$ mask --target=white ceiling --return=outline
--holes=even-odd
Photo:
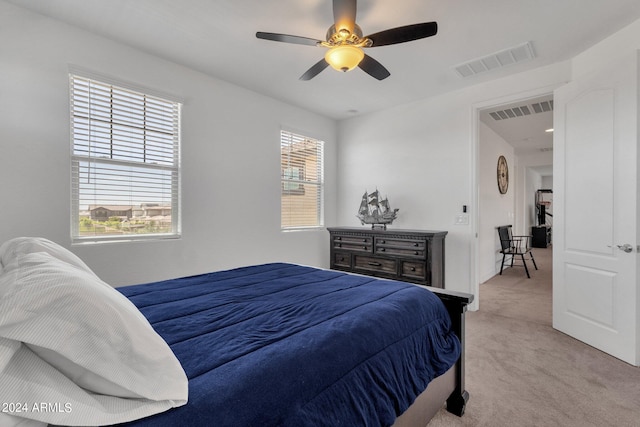
[[[439,30],[437,36],[402,44],[368,49],[367,53],[385,66],[392,73],[388,79],[378,81],[358,69],[343,74],[328,68],[309,82],[297,80],[305,71],[324,56],[324,48],[273,42],[255,38],[256,31],[274,32],[323,39],[328,28],[333,23],[332,1],[326,0],[4,0],[9,2],[99,34],[210,75],[338,120],[414,101],[477,83],[568,59],[627,25],[640,18],[640,0],[630,0],[358,0],[357,22],[365,35],[390,28],[421,22],[437,21]],[[536,58],[465,78],[460,77],[455,68],[463,63],[526,43],[531,45]],[[506,141],[516,144],[528,136],[510,134]]]
[[[517,154],[526,154],[551,150],[553,146],[553,133],[548,130],[553,129],[553,94],[520,101],[487,109],[480,112],[480,120],[486,124],[512,146]]]

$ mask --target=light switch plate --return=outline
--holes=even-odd
[[[454,224],[457,225],[468,225],[469,223],[469,219],[468,215],[456,215],[454,219]]]

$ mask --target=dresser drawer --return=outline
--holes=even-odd
[[[397,264],[396,260],[371,257],[363,256],[355,256],[354,263],[354,268],[358,270],[363,270],[371,272],[377,272],[386,273],[394,275],[398,274],[397,273]]]
[[[350,268],[351,268],[351,254],[347,252],[335,252],[333,258],[333,265],[337,267]]]
[[[421,262],[403,261],[400,272],[401,277],[414,280],[427,281],[427,273],[425,263]]]
[[[375,253],[382,255],[389,255],[406,257],[420,259],[425,259],[427,255],[427,241],[425,240],[396,238],[387,238],[377,237],[375,241]]]
[[[373,253],[373,238],[368,236],[333,235],[332,240],[332,245],[334,249],[340,249],[344,250],[364,252]]]
[[[381,277],[440,288],[444,288],[444,241],[447,231],[409,230],[397,229],[389,230],[349,227],[331,227],[327,229],[330,234],[330,268],[366,275]]]

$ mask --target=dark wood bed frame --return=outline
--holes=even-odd
[[[396,420],[393,427],[424,427],[443,406],[446,402],[446,410],[458,416],[463,416],[469,395],[465,388],[465,314],[469,303],[473,302],[474,296],[470,294],[437,288],[427,287],[431,291],[438,295],[444,304],[450,316],[453,328],[461,343],[461,354],[456,364],[445,373],[431,381],[426,390],[418,396],[412,405],[400,416]]]

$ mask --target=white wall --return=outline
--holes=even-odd
[[[389,196],[392,206],[400,209],[398,219],[391,227],[447,230],[445,283],[447,288],[477,294],[478,275],[472,254],[475,250],[477,226],[475,219],[478,198],[475,156],[478,133],[477,108],[486,105],[496,105],[508,98],[531,96],[531,92],[549,91],[566,81],[570,73],[569,63],[559,63],[555,65],[481,84],[414,103],[346,120],[339,123],[338,170],[339,181],[337,226],[360,225],[355,216],[363,191],[377,187]],[[469,225],[454,225],[455,216],[462,214],[462,205],[469,205]],[[495,236],[489,237],[493,245]]]
[[[328,235],[326,230],[282,233],[280,229],[279,134],[282,125],[326,141],[326,222],[335,223],[336,163],[336,122],[331,120],[235,86],[0,1],[0,201],[1,205],[0,242],[16,236],[44,236],[76,252],[101,277],[112,285],[132,284],[210,271],[234,266],[273,261],[288,261],[328,267]],[[179,240],[70,246],[70,157],[68,73],[70,64],[184,99],[182,127],[182,189],[183,236]]]
[[[515,178],[516,166],[514,148],[481,121],[479,132],[479,182],[478,259],[479,279],[480,283],[489,279],[499,272],[502,256],[500,252],[501,246],[496,227],[503,225],[514,225],[515,213],[515,194],[517,190]],[[510,178],[507,194],[500,194],[497,185],[497,160],[500,155],[504,155],[507,160]]]

